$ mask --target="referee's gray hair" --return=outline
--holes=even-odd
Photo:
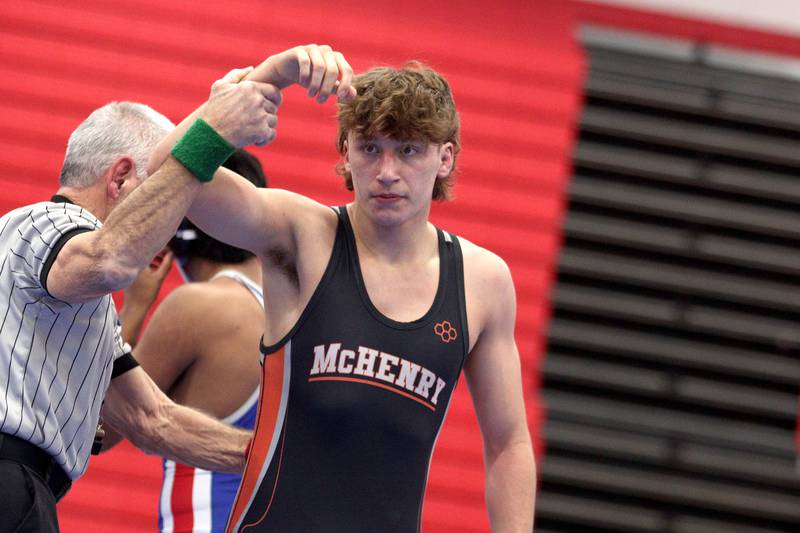
[[[126,155],[131,156],[135,163],[138,176],[145,177],[147,164],[152,151],[160,140],[175,127],[173,123],[163,115],[146,105],[132,102],[112,102],[94,111],[74,130],[69,139],[66,153],[59,180],[61,186],[81,188],[90,186],[121,156]]]

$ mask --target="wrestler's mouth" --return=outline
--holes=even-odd
[[[389,193],[383,193],[381,194],[373,195],[373,197],[377,202],[382,203],[392,203],[400,200],[403,197],[400,195]]]

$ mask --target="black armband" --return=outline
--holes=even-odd
[[[112,380],[117,377],[139,366],[139,364],[130,351],[115,360],[113,364],[113,368],[111,378]]]
[[[51,269],[59,253],[66,243],[72,238],[80,234],[88,232],[93,230],[87,228],[79,227],[67,231],[60,235],[57,241],[51,245],[51,248],[48,255],[43,264],[39,277],[42,288],[46,291],[48,295],[52,296],[47,288],[47,280]]]

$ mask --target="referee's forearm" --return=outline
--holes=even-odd
[[[112,210],[101,229],[76,235],[68,241],[58,253],[46,279],[42,279],[49,293],[56,298],[73,303],[87,301],[128,287],[140,272],[164,246],[174,233],[201,186],[200,182],[176,160],[170,160],[153,176],[131,193],[128,197]]]
[[[245,464],[245,450],[252,433],[235,428],[193,409],[173,403],[164,408],[161,419],[150,431],[144,432],[135,439],[134,444],[149,453],[157,454],[180,463],[188,464],[206,470],[237,474],[241,474]]]
[[[245,452],[251,433],[235,428],[190,408],[176,404],[162,392],[147,374],[138,365],[113,379],[106,394],[106,399],[103,408],[103,420],[143,451],[207,470],[234,473],[242,473],[245,461]]]
[[[97,232],[97,251],[105,256],[111,264],[106,266],[111,270],[119,272],[124,280],[115,290],[126,288],[161,249],[174,233],[201,186],[200,182],[175,159],[164,164],[157,172],[134,191],[110,213],[102,229]]]

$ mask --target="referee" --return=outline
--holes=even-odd
[[[273,140],[280,94],[272,85],[254,82],[236,83],[247,71],[234,71],[214,84],[211,97],[193,115],[199,118],[175,147],[170,158],[146,181],[146,166],[152,149],[173,126],[164,116],[141,104],[114,102],[94,111],[70,136],[57,194],[49,200],[16,209],[0,218],[0,503],[0,532],[54,533],[59,530],[55,504],[85,471],[93,444],[103,434],[99,424],[101,413],[108,424],[143,450],[206,469],[240,473],[245,461],[244,452],[249,434],[170,401],[138,366],[120,335],[120,325],[110,294],[129,285],[139,271],[169,241],[197,192],[234,148],[253,143],[264,144]]]

